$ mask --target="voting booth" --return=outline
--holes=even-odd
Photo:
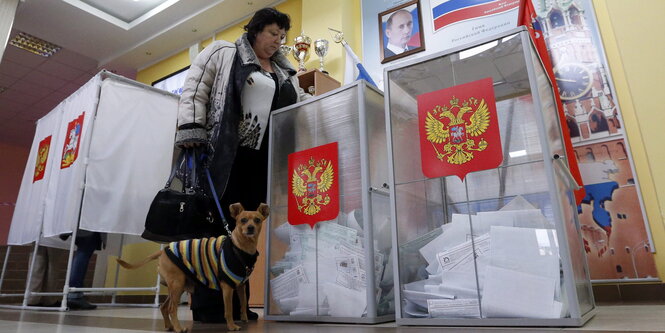
[[[178,96],[102,70],[37,122],[35,135],[26,165],[8,238],[8,245],[36,245],[70,249],[67,277],[71,268],[74,245],[71,241],[80,230],[99,232],[123,236],[109,238],[107,248],[120,250],[125,236],[140,236],[144,229],[145,218],[155,193],[162,188],[170,172],[176,123]],[[155,286],[130,288],[71,288],[66,284],[61,293],[30,293],[26,286],[25,299],[31,295],[62,295],[66,298],[67,293],[77,291],[87,292],[150,291],[158,293],[159,281],[157,275]],[[35,255],[29,267],[27,280],[31,280]],[[61,240],[59,235],[73,234],[67,242]],[[24,299],[23,308],[30,308]],[[116,239],[121,238],[119,248]]]
[[[567,167],[562,134],[551,84],[526,30],[519,28],[474,44],[386,68],[384,75],[390,173],[391,211],[393,220],[394,276],[396,283],[396,322],[401,325],[483,326],[581,326],[593,315],[595,306],[579,226],[577,209],[573,192],[576,185]]]
[[[269,202],[271,209],[269,223],[263,227],[267,237],[266,269],[265,318],[269,320],[368,323],[392,321],[394,317],[394,300],[391,255],[391,231],[389,195],[386,182],[388,178],[384,104],[383,96],[378,90],[362,81],[357,82],[271,113],[269,171]]]

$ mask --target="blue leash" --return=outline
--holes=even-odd
[[[226,231],[229,236],[231,235],[231,231],[229,229],[227,221],[223,213],[218,196],[215,189],[209,170],[208,166],[204,167],[210,188],[213,195],[214,200],[221,217],[223,225]],[[205,157],[205,154],[202,154],[201,157],[202,161]]]

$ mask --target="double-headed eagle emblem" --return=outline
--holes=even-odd
[[[33,176],[37,177],[41,175],[45,170],[46,163],[48,156],[50,145],[45,145],[40,147],[39,147],[38,151],[37,162],[35,170],[35,175]]]
[[[432,145],[437,154],[436,158],[444,162],[444,157],[448,163],[459,165],[471,161],[474,157],[473,151],[483,151],[488,147],[488,143],[482,137],[477,144],[473,138],[482,135],[488,129],[490,122],[490,115],[488,107],[484,99],[480,100],[472,97],[459,104],[459,100],[453,96],[450,102],[450,107],[437,105],[432,111],[428,111],[425,122],[426,138]],[[472,112],[467,122],[464,114]],[[437,146],[443,144],[442,150],[438,150]]]
[[[292,192],[296,198],[298,210],[303,213],[309,215],[313,215],[321,211],[321,206],[329,204],[331,200],[330,196],[325,193],[330,189],[333,184],[334,171],[331,160],[321,159],[316,162],[312,156],[308,163],[300,165],[293,170],[292,181]]]

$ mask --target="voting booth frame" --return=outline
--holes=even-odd
[[[390,180],[391,213],[393,221],[394,274],[396,301],[396,321],[398,325],[466,326],[581,326],[595,314],[595,307],[573,191],[576,185],[565,163],[561,163],[566,156],[552,86],[526,29],[520,27],[481,41],[386,68],[384,74]],[[451,126],[446,110],[456,114],[465,101],[471,109],[464,116],[468,138],[487,141],[486,149],[467,150],[474,158],[491,159],[483,153],[501,144],[502,152],[498,164],[462,170],[462,165],[448,165],[446,171],[427,177],[423,170],[435,163],[440,168],[449,159],[426,156],[431,146],[443,153],[448,152],[440,141],[432,140],[432,119],[439,121],[442,127]],[[479,110],[470,97],[496,105],[496,111],[489,113],[489,128],[498,120],[500,136],[498,140],[492,139],[480,130],[472,134],[473,119],[466,117]],[[493,96],[483,95],[480,88],[464,91],[464,86],[477,84],[486,78]],[[429,128],[418,122],[428,116]]]
[[[23,297],[22,305],[0,305],[3,308],[54,311],[67,311],[66,302],[69,293],[81,292],[87,295],[112,295],[111,302],[103,306],[122,306],[157,307],[159,303],[160,277],[155,271],[156,284],[148,287],[118,287],[119,268],[116,263],[114,287],[74,288],[69,285],[77,233],[81,230],[107,233],[109,237],[105,251],[110,254],[116,251],[119,258],[126,242],[144,241],[138,237],[142,232],[146,214],[152,197],[165,184],[171,165],[178,96],[103,70],[58,105],[55,109],[38,121],[35,137],[27,163],[10,231],[5,259],[0,278],[0,289],[5,278],[12,245],[33,245],[33,252],[28,268],[25,292],[21,294],[1,293],[0,297]],[[65,282],[61,292],[31,292],[29,288],[31,279],[40,278],[33,275],[39,245],[69,250]],[[147,304],[116,303],[117,293],[138,291],[155,292],[154,302]],[[30,296],[62,296],[61,307],[40,307],[27,305]],[[59,234],[71,234],[67,241],[59,240]],[[44,137],[48,138],[48,146],[44,148]],[[74,146],[75,152],[66,152]]]
[[[389,202],[387,188],[387,160],[385,140],[385,116],[382,92],[363,81],[356,82],[271,113],[269,165],[269,202],[271,207],[270,222],[264,228],[267,240],[265,282],[265,318],[269,320],[288,321],[363,323],[380,323],[394,320],[394,306],[392,272],[388,269],[391,253]],[[296,190],[297,177],[304,177],[309,189],[321,198],[314,202],[327,216],[318,218],[318,213],[307,215],[302,208],[308,195]],[[323,170],[329,170],[332,180],[331,187],[321,183]],[[313,172],[308,174],[316,177],[318,186],[307,180],[305,168]]]

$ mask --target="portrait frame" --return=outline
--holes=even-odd
[[[379,13],[378,15],[379,33],[379,38],[380,62],[382,64],[414,54],[425,50],[425,45],[422,20],[421,9],[419,0],[412,0]],[[391,51],[387,49],[388,43],[388,37],[386,32],[388,19],[397,12],[407,10],[412,15],[412,26],[411,37],[407,43],[407,49],[401,53],[395,54]]]

